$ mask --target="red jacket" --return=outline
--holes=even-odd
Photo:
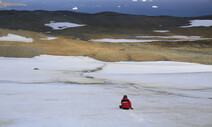
[[[129,99],[127,98],[123,98],[121,101],[122,107],[123,109],[127,109],[132,108],[131,105],[131,103]]]

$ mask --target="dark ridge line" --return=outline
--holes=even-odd
[[[63,12],[76,14],[93,15],[101,15],[116,16],[122,15],[131,16],[138,16],[153,17],[170,17],[185,18],[202,18],[204,19],[210,17],[208,18],[212,18],[212,14],[199,16],[180,16],[164,15],[151,15],[139,14],[141,15],[137,14],[130,14],[117,12],[109,11],[105,11],[94,13],[78,12],[66,10],[57,10],[53,11],[45,10],[16,10],[13,9],[9,10],[0,10],[0,12]]]

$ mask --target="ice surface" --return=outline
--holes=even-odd
[[[86,57],[60,56],[53,56],[44,55],[32,58],[8,58],[0,57],[0,97],[1,103],[0,114],[0,126],[5,127],[68,127],[72,126],[77,127],[121,127],[125,126],[142,127],[140,126],[149,127],[181,127],[187,126],[198,127],[203,127],[212,125],[212,107],[211,109],[212,87],[212,66],[192,63],[176,62],[165,62],[161,61],[157,62],[102,62]],[[127,94],[132,103],[134,110],[124,111],[118,108],[121,99],[124,94]]]
[[[190,25],[188,26],[181,26],[185,28],[188,27],[197,27],[201,26],[208,27],[212,26],[212,20],[190,20]]]
[[[86,25],[84,24],[79,24],[67,22],[59,22],[51,21],[50,23],[46,24],[45,25],[45,26],[52,27],[53,30],[61,30],[73,27],[81,27]]]
[[[13,34],[7,34],[9,35],[0,37],[0,41],[9,41],[22,42],[33,42],[33,39],[31,38],[29,38],[17,35]]]

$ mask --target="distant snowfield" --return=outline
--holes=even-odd
[[[194,126],[202,127],[206,125],[212,125],[211,119],[212,117],[211,111],[212,85],[212,66],[192,63],[176,62],[109,62],[104,62],[85,57],[63,56],[55,56],[43,55],[32,58],[8,58],[0,57],[0,99],[2,102],[0,112],[0,125],[4,127],[39,127],[43,126],[48,127],[68,127],[72,126],[77,127],[94,127],[98,126],[103,127],[119,127],[128,126],[139,127],[143,126],[148,127],[165,127]],[[132,102],[134,110],[124,111],[118,108],[121,99],[124,94],[127,94]]]
[[[201,26],[208,27],[212,26],[212,20],[190,20],[190,25],[188,26],[181,26],[185,28],[188,27],[197,27]]]
[[[8,36],[4,36],[0,37],[0,41],[8,41],[21,42],[33,42],[33,39],[31,38],[24,37],[19,35],[11,34],[6,35]]]
[[[52,22],[46,24],[44,25],[50,27],[54,30],[61,30],[73,27],[78,27],[87,26],[84,24],[78,24],[67,22],[60,22],[50,21]]]

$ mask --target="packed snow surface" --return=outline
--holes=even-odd
[[[112,39],[107,38],[103,39],[92,39],[88,41],[99,42],[111,42],[116,43],[129,42],[147,42],[160,41],[158,40],[145,40],[131,39]]]
[[[86,25],[84,24],[79,24],[67,22],[58,22],[52,21],[49,23],[44,25],[50,27],[54,30],[61,30],[73,27],[81,27]]]
[[[31,38],[24,37],[19,35],[11,34],[6,35],[8,36],[4,36],[0,37],[0,41],[9,41],[22,42],[33,42],[33,39]]]
[[[188,26],[181,26],[186,28],[187,27],[197,27],[201,26],[208,27],[212,26],[212,20],[190,20],[190,25]]]
[[[72,126],[77,127],[121,127],[125,126],[142,127],[171,127],[187,126],[198,127],[203,127],[212,125],[212,107],[211,109],[212,87],[212,66],[192,63],[176,62],[165,62],[161,61],[157,62],[105,62],[99,61],[86,57],[60,56],[53,56],[43,55],[32,58],[8,58],[0,57],[0,97],[1,103],[0,114],[0,127],[7,127],[68,127]],[[132,103],[134,110],[125,111],[118,108],[120,101],[125,94],[127,94]]]

